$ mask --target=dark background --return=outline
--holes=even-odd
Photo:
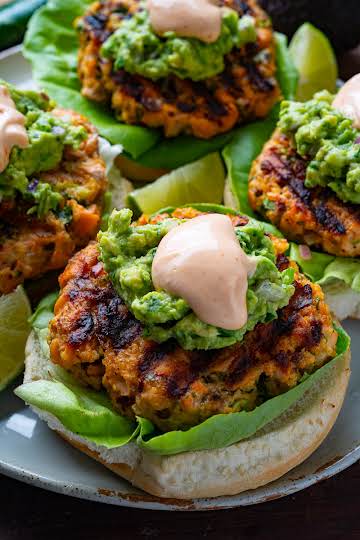
[[[139,539],[174,540],[181,539],[234,540],[245,539],[266,540],[351,540],[360,539],[359,499],[360,487],[360,462],[337,476],[292,496],[258,505],[230,510],[203,512],[167,512],[134,510],[79,500],[44,491],[0,476],[0,540],[7,540],[69,540],[78,539],[135,540]]]

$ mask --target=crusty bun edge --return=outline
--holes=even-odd
[[[46,421],[51,429],[56,431],[73,446],[101,463],[136,486],[155,496],[179,499],[205,498],[237,494],[243,491],[257,488],[277,479],[302,462],[317,449],[332,428],[340,411],[345,395],[350,373],[350,352],[348,351],[332,368],[319,384],[315,385],[305,396],[283,415],[252,437],[226,448],[194,452],[188,452],[172,456],[161,456],[153,455],[141,449],[133,442],[122,447],[110,450],[94,444],[70,432],[52,415],[36,410],[40,417]],[[24,382],[47,377],[47,360],[34,333],[29,338],[26,349],[26,368]]]

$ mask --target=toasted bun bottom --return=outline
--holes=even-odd
[[[153,495],[169,498],[186,499],[232,495],[262,486],[280,477],[305,460],[320,445],[331,429],[342,406],[350,374],[350,352],[347,352],[332,368],[320,382],[316,385],[299,401],[284,414],[261,430],[255,436],[225,448],[219,449],[184,453],[172,456],[159,456],[148,453],[141,449],[133,442],[118,448],[108,450],[70,432],[53,416],[36,409],[36,413],[73,446],[101,463],[136,486]],[[48,361],[34,332],[29,338],[26,349],[26,367],[24,383],[48,377]]]

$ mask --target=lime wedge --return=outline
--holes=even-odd
[[[309,23],[303,23],[296,32],[291,41],[289,48],[290,53],[294,63],[299,72],[300,78],[297,91],[296,99],[303,101],[310,99],[318,91],[325,89],[331,92],[336,92],[336,82],[338,75],[338,71],[336,59],[334,52],[330,43],[326,36],[319,30]]]
[[[128,195],[127,204],[137,213],[142,213],[151,214],[162,208],[169,206],[178,206],[190,203],[202,202],[207,203],[222,203],[225,179],[225,172],[222,160],[218,153],[213,153],[197,161],[179,168],[169,173],[164,175],[154,182],[132,192]]]
[[[28,298],[23,288],[20,285],[14,292],[0,297],[0,391],[4,389],[23,369],[25,356],[25,344],[30,331],[30,327],[28,320],[31,314],[31,310]]]
[[[141,165],[121,154],[119,154],[115,161],[116,164],[121,171],[124,177],[131,181],[144,182],[149,182],[153,181],[157,179],[161,176],[169,172],[169,169],[157,169],[146,167]]]

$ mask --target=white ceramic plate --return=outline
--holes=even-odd
[[[254,504],[281,497],[296,492],[333,475],[348,467],[360,458],[360,322],[352,321],[344,324],[352,339],[352,375],[345,403],[340,415],[332,431],[324,443],[306,462],[275,482],[265,487],[235,496],[212,499],[201,499],[190,501],[162,500],[148,495],[112,474],[103,467],[67,445],[14,396],[11,389],[0,394],[0,471],[19,480],[57,492],[87,499],[125,506],[150,509],[175,510],[204,510],[226,508]],[[0,77],[21,86],[28,86],[32,83],[30,67],[22,56],[20,50],[17,48],[0,55]]]

